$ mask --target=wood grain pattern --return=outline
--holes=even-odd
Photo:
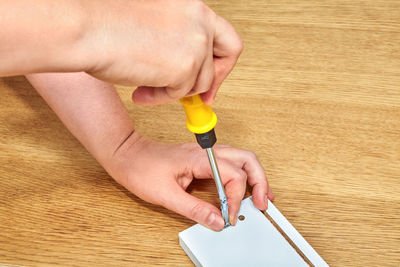
[[[232,22],[245,41],[245,49],[236,68],[221,89],[214,107],[220,121],[217,127],[219,142],[254,150],[264,166],[276,196],[276,205],[328,263],[334,266],[400,266],[400,1],[279,1],[275,0],[231,1],[207,1],[215,11]],[[20,265],[53,265],[80,266],[97,265],[140,266],[153,265],[190,266],[191,262],[178,245],[178,232],[192,225],[191,221],[162,208],[145,203],[115,183],[65,128],[23,77],[0,78],[0,263]],[[193,142],[193,137],[185,128],[183,111],[177,103],[153,108],[133,106],[130,101],[131,89],[119,87],[118,91],[141,132],[153,138],[167,142]],[[199,181],[189,188],[194,194],[217,205],[217,197],[212,181]]]

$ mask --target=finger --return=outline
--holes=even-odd
[[[214,75],[214,65],[213,61],[212,52],[210,52],[210,53],[205,60],[200,70],[196,83],[193,88],[190,92],[190,94],[196,94],[203,93],[209,90],[213,81]]]
[[[267,193],[267,182],[263,182],[257,181],[256,183],[252,183],[252,185],[249,180],[249,184],[252,188],[252,196],[253,202],[256,207],[261,210],[266,210],[268,207],[268,197],[266,193]]]
[[[216,27],[214,37],[214,56],[221,58],[222,57],[234,57],[238,58],[243,48],[242,40],[231,24],[223,18],[218,16],[216,22]]]
[[[133,102],[140,105],[156,105],[169,103],[179,98],[182,93],[169,87],[156,87],[140,86],[133,92],[132,97]]]
[[[253,203],[258,209],[263,210],[267,209],[268,200],[267,202],[268,194],[267,196],[268,182],[264,170],[258,159],[254,153],[250,151],[241,150],[231,148],[233,149],[219,149],[217,152],[223,159],[228,160],[239,166],[246,172],[249,184],[252,188]]]
[[[226,64],[228,60],[224,58],[223,59],[215,58],[214,59],[214,71],[213,80],[209,88],[209,90],[201,94],[202,99],[205,104],[210,105],[214,102],[217,92],[223,81],[227,76],[229,74],[230,70],[226,68]]]
[[[274,196],[274,195],[270,186],[268,186],[267,194],[270,201],[273,201],[275,197]]]
[[[223,148],[232,148],[232,146],[224,144],[217,144],[213,147],[216,149]]]
[[[221,17],[217,17],[216,25],[216,29],[214,39],[214,79],[212,84],[209,89],[206,93],[202,94],[202,99],[206,104],[211,105],[215,98],[218,89],[223,81],[228,75],[231,71],[236,63],[239,56],[243,49],[243,43],[240,37],[236,32],[232,25]]]
[[[202,99],[205,104],[210,105],[214,102],[217,92],[220,87],[222,83],[229,74],[233,68],[237,60],[238,59],[224,58],[214,58],[214,78],[211,85],[209,90],[206,92],[201,94]]]
[[[245,193],[247,176],[246,172],[240,168],[230,162],[220,158],[216,152],[216,158],[219,168],[221,179],[224,185],[229,207],[229,219],[231,224],[234,225],[236,224],[238,212],[240,208],[241,202]],[[193,176],[200,179],[208,178],[209,179],[213,177],[213,175],[206,155],[205,153],[199,156],[195,161],[193,169]]]
[[[241,202],[244,196],[246,188],[247,175],[243,170],[239,169],[234,166],[230,167],[225,167],[225,164],[221,166],[221,178],[223,181],[225,188],[226,195],[228,200],[229,210],[229,220],[231,225],[235,225],[237,221],[238,214],[241,204]]]
[[[199,223],[214,230],[219,231],[223,229],[225,224],[220,211],[218,208],[209,203],[199,199],[189,194],[177,185],[167,192],[169,192],[169,196],[163,206],[173,211],[182,215]]]

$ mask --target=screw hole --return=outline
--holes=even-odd
[[[237,218],[241,221],[244,221],[245,220],[245,216],[243,215],[241,215]]]

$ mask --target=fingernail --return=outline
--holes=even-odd
[[[268,196],[265,196],[265,202],[267,209],[268,207]]]
[[[233,215],[235,216],[229,216],[229,220],[231,225],[233,226],[236,225],[237,221],[237,214]]]
[[[217,216],[215,213],[211,213],[211,214],[208,219],[207,224],[208,225],[213,229],[216,230],[221,230],[224,226],[224,221],[222,217],[221,216]]]

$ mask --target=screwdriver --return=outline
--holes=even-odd
[[[204,104],[199,94],[193,96],[185,97],[180,99],[185,111],[187,119],[186,124],[188,129],[195,134],[197,142],[202,148],[206,150],[209,161],[221,204],[221,210],[222,216],[225,222],[225,227],[229,227],[228,204],[224,187],[222,183],[215,156],[213,149],[213,146],[217,141],[214,129],[218,118],[209,105]]]

